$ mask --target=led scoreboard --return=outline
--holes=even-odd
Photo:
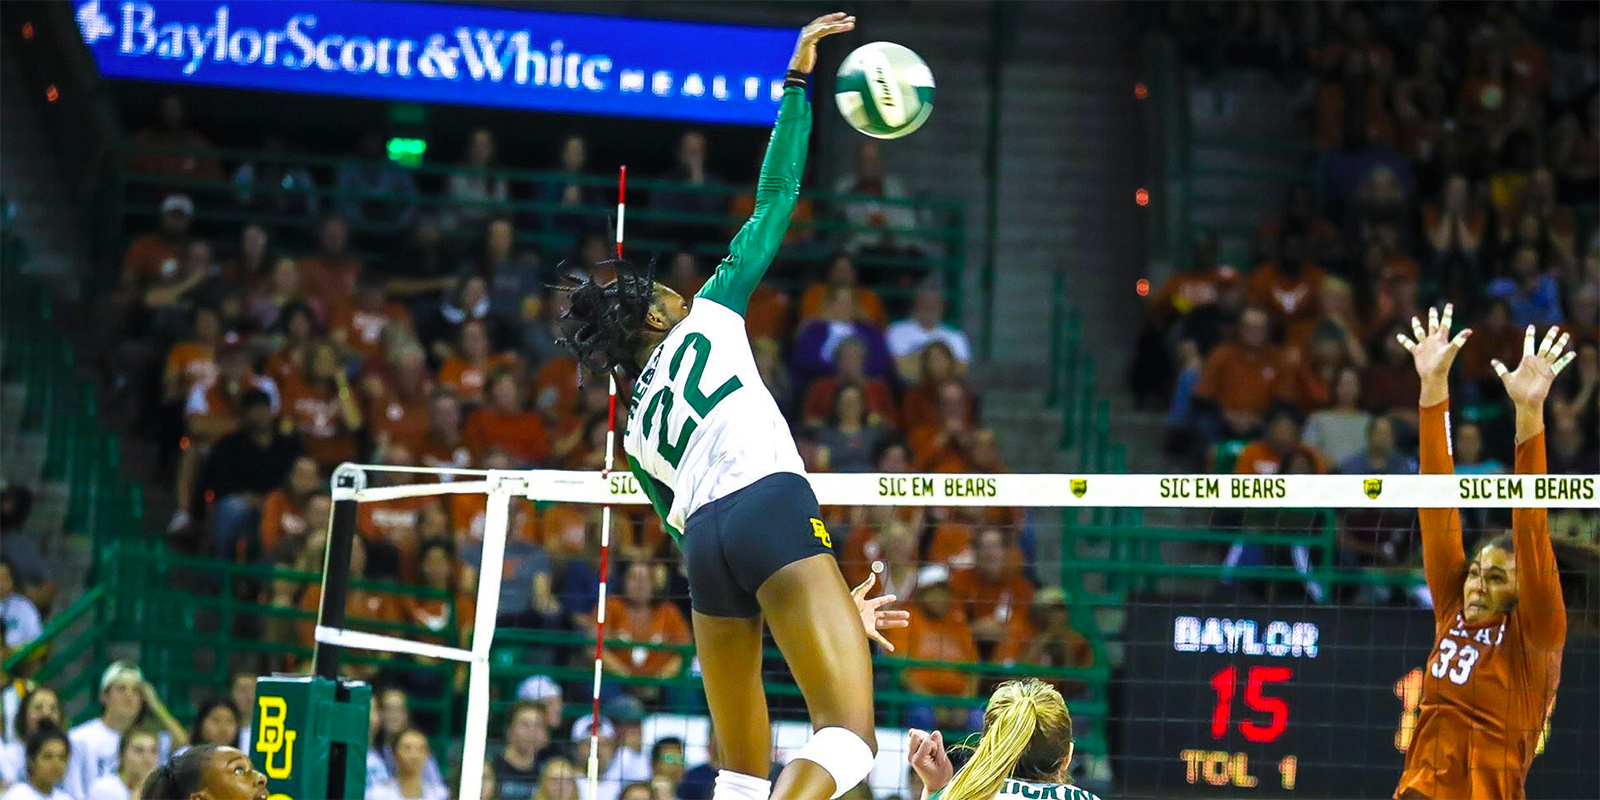
[[[1124,666],[1119,676],[1120,745],[1112,747],[1118,785],[1127,795],[1208,796],[1389,797],[1397,783],[1418,713],[1422,667],[1434,643],[1431,612],[1396,608],[1264,606],[1130,602]],[[1561,686],[1540,755],[1534,759],[1528,782],[1529,797],[1600,797],[1600,764],[1594,745],[1600,738],[1600,640],[1572,636],[1565,650]]]

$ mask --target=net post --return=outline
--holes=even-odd
[[[366,488],[366,475],[356,464],[344,463],[336,469],[331,480],[333,501],[323,573],[322,586],[317,622],[318,627],[343,628],[351,577],[349,568],[357,511],[355,493]],[[342,649],[340,645],[315,642],[312,674],[337,682]]]
[[[480,800],[483,767],[486,754],[490,704],[490,657],[496,626],[506,542],[509,532],[509,510],[513,492],[513,479],[491,471],[488,480],[490,486],[484,520],[484,532],[471,651],[466,716],[466,734],[463,746],[459,800]]]

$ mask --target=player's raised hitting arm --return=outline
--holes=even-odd
[[[852,30],[856,19],[841,12],[819,17],[802,29],[791,63],[776,122],[760,170],[753,214],[731,241],[727,255],[697,295],[743,314],[750,296],[775,257],[788,229],[797,200],[806,160],[812,117],[804,82],[816,63],[816,42],[823,37]]]
[[[1513,371],[1497,360],[1491,362],[1514,404],[1516,436],[1515,470],[1519,474],[1543,474],[1547,471],[1544,426],[1544,405],[1553,380],[1575,358],[1576,352],[1563,353],[1570,336],[1551,327],[1535,351],[1536,329],[1530,324],[1525,333],[1522,360]],[[1515,508],[1512,513],[1513,545],[1517,563],[1518,608],[1527,612],[1523,615],[1531,635],[1550,645],[1558,645],[1564,641],[1566,632],[1566,611],[1560,587],[1556,557],[1550,540],[1547,511],[1542,508]]]
[[[1414,318],[1411,323],[1415,339],[1399,334],[1400,343],[1412,354],[1421,385],[1419,400],[1419,473],[1424,474],[1452,474],[1454,470],[1448,426],[1449,371],[1460,349],[1471,335],[1471,329],[1464,329],[1452,338],[1450,332],[1454,306],[1446,304],[1442,312],[1430,308],[1426,329],[1420,319]],[[1424,572],[1437,614],[1456,605],[1462,594],[1461,579],[1466,567],[1459,510],[1455,508],[1418,509],[1423,546]]]

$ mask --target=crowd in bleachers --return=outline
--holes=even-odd
[[[1557,473],[1600,472],[1600,236],[1594,213],[1600,193],[1600,73],[1596,59],[1598,15],[1580,4],[1363,4],[1169,3],[1164,8],[1174,29],[1185,31],[1189,62],[1208,72],[1266,66],[1299,91],[1306,136],[1316,142],[1316,184],[1294,184],[1280,208],[1228,264],[1216,234],[1201,234],[1189,266],[1151,294],[1146,340],[1135,368],[1139,387],[1171,390],[1171,450],[1201,468],[1248,473],[1414,473],[1418,383],[1409,355],[1395,338],[1428,308],[1453,302],[1457,326],[1474,328],[1454,373],[1457,472],[1506,472],[1513,438],[1508,404],[1489,361],[1519,361],[1524,327],[1559,325],[1572,334],[1577,360],[1553,391],[1550,407],[1550,471]],[[1347,511],[1339,516],[1339,559],[1349,566],[1402,568],[1415,564],[1413,515]],[[1552,529],[1557,533],[1600,540],[1600,519],[1590,512],[1553,512]],[[1473,535],[1506,521],[1480,517]]]
[[[606,464],[607,386],[555,345],[554,324],[565,309],[564,276],[612,271],[606,212],[612,197],[593,179],[581,136],[563,140],[548,178],[527,184],[505,177],[491,131],[473,132],[458,170],[434,186],[383,156],[380,138],[364,137],[356,160],[329,169],[298,165],[283,139],[271,138],[255,160],[217,157],[175,97],[167,97],[156,125],[135,134],[126,248],[96,335],[114,394],[107,406],[156,449],[176,503],[164,537],[173,548],[231,562],[275,565],[286,571],[271,580],[232,580],[238,600],[304,615],[237,613],[228,632],[282,645],[277,654],[237,665],[252,674],[307,668],[288,648],[310,646],[330,510],[329,473],[344,461],[427,467],[600,469]],[[816,471],[1003,472],[995,433],[982,425],[980,398],[965,373],[973,353],[965,333],[946,321],[947,286],[927,270],[880,270],[864,282],[858,261],[918,255],[925,246],[904,234],[917,223],[914,208],[869,199],[907,196],[868,141],[839,189],[852,195],[830,210],[851,227],[825,237],[812,223],[824,213],[803,197],[784,253],[827,254],[818,273],[794,282],[795,266],[782,261],[751,299],[746,320],[763,379],[793,424],[807,468]],[[964,662],[1089,667],[1094,657],[1071,623],[1060,591],[1036,591],[1024,514],[968,510],[829,508],[826,513],[848,577],[863,581],[873,560],[889,564],[882,581],[913,609],[914,625],[891,636],[897,657]],[[458,645],[470,640],[487,502],[483,494],[361,504],[350,571],[373,584],[352,587],[347,611],[355,626]],[[513,502],[497,625],[590,635],[596,623],[600,508]],[[684,651],[634,645],[688,645],[687,592],[676,551],[655,515],[632,508],[615,516],[605,666],[614,675],[653,678],[693,675]],[[432,797],[444,790],[427,739],[460,723],[404,711],[411,698],[436,701],[461,685],[422,661],[403,657],[347,660],[345,671],[378,684],[369,788],[375,797]],[[505,719],[505,748],[493,761],[495,797],[576,800],[575,775],[587,758],[587,724],[562,713],[588,689],[532,679]],[[688,296],[710,276],[698,246],[726,241],[752,207],[753,193],[700,191],[728,183],[706,166],[707,136],[686,132],[673,166],[637,206],[726,221],[638,226],[682,248],[659,257],[658,278]],[[638,745],[640,701],[659,709],[682,697],[656,687],[608,683],[602,742],[609,800],[637,791],[656,799],[709,797],[709,782],[683,779],[682,742],[643,755]],[[186,741],[236,738],[250,711],[246,694],[205,706],[197,720],[232,709],[231,734],[183,735],[143,679],[128,678],[142,702],[96,724],[123,733],[151,721],[163,756]],[[110,776],[133,786],[145,761],[85,750],[73,729],[67,795],[88,800],[87,783]],[[898,689],[962,698],[979,696],[977,670],[906,669]],[[930,703],[910,709],[915,724],[977,728],[971,709]],[[587,646],[533,648],[534,661],[567,667],[593,657]],[[372,484],[432,481],[433,475],[369,473]],[[109,677],[101,693],[109,716],[120,682]],[[218,578],[201,574],[196,590],[218,592]],[[21,787],[32,768],[0,776]]]

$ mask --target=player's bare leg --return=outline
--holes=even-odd
[[[876,749],[870,652],[862,627],[862,616],[833,556],[819,555],[789,564],[766,581],[756,594],[763,609],[782,609],[782,614],[769,614],[768,624],[804,698],[814,729],[843,728],[860,737],[875,754]],[[837,792],[854,787],[836,787],[833,777],[813,760],[795,759],[783,770],[773,790],[773,800],[827,800]]]
[[[719,768],[766,780],[770,771],[772,750],[769,718],[761,672],[762,620],[760,616],[745,618],[718,617],[692,612],[693,632],[712,724],[716,734],[716,763]]]

